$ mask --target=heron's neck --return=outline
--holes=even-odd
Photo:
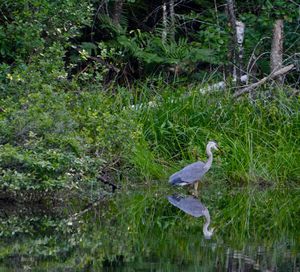
[[[208,147],[207,146],[206,151],[208,158],[207,162],[206,162],[204,167],[208,170],[208,168],[209,170],[212,164],[213,158],[213,153],[212,155],[211,149],[212,148]]]
[[[205,237],[211,237],[213,233],[213,229],[209,230],[208,227],[210,224],[210,216],[208,212],[205,215],[204,213],[206,220],[206,221],[204,225],[203,226],[203,233]]]

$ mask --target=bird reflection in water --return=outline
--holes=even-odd
[[[206,220],[205,224],[203,226],[203,233],[206,239],[210,239],[213,234],[214,228],[208,229],[208,228],[210,224],[210,215],[208,210],[199,200],[192,196],[183,197],[183,196],[172,195],[167,197],[170,203],[173,205],[186,213],[195,217],[199,217],[204,216]]]

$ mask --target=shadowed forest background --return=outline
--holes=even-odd
[[[176,1],[105,0],[101,1],[1,0],[0,6],[0,269],[37,269],[56,271],[68,268],[92,270],[117,268],[166,271],[194,271],[198,269],[205,271],[234,271],[237,266],[243,271],[249,269],[279,271],[299,271],[299,258],[300,104],[299,94],[300,72],[300,4],[292,0],[208,1],[204,0]],[[199,160],[206,161],[205,146],[209,140],[217,141],[221,151],[215,154],[213,166],[202,182],[200,193],[201,201],[209,208],[216,233],[210,242],[203,239],[201,221],[184,214],[168,203],[166,196],[176,192],[187,193],[186,189],[171,188],[168,184],[168,177],[187,164]],[[238,26],[244,26],[240,40]]]

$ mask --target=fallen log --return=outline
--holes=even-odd
[[[242,95],[251,91],[260,86],[269,80],[273,79],[281,75],[285,74],[294,68],[294,64],[291,64],[271,73],[271,74],[265,77],[257,82],[250,85],[237,91],[232,96],[236,98]]]

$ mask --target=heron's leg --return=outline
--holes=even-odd
[[[197,198],[199,194],[198,191],[198,187],[199,181],[195,182],[197,183],[194,183],[194,194]]]
[[[197,191],[198,187],[198,182],[199,184],[198,180],[195,184],[194,182],[194,190]]]

